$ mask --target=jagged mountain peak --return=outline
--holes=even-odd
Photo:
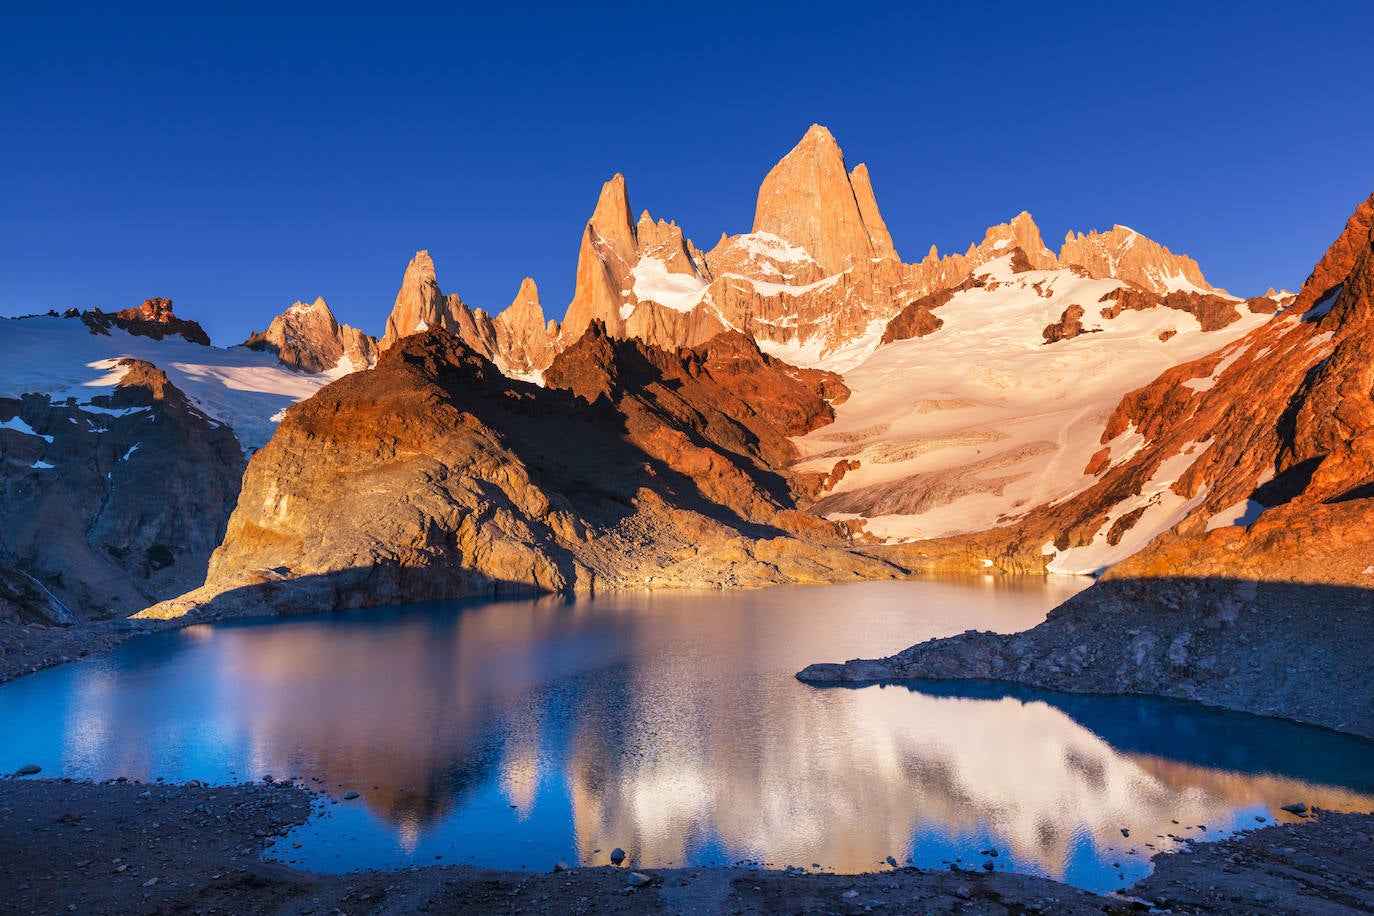
[[[629,201],[627,183],[622,173],[617,173],[604,184],[586,230],[627,262],[632,261],[636,243],[636,232]]]
[[[1119,278],[1161,295],[1177,291],[1211,293],[1215,289],[1206,281],[1197,262],[1190,257],[1172,252],[1165,246],[1127,226],[1116,224],[1107,233],[1093,230],[1086,234],[1069,232],[1059,254],[1060,265],[1081,267],[1094,276]]]
[[[253,333],[242,345],[252,349],[274,351],[283,365],[306,372],[335,374],[366,369],[376,362],[377,340],[355,328],[338,322],[322,296],[309,303],[298,301],[274,318],[266,331]]]
[[[842,153],[831,132],[819,125],[813,125],[799,143],[770,170],[759,189],[753,233],[768,232],[805,249],[830,275],[892,250],[891,240],[879,216],[866,169],[859,173],[860,190],[856,191]],[[874,225],[866,225],[864,210],[868,210]]]
[[[982,258],[996,257],[1018,247],[1025,255],[1030,264],[1037,269],[1053,269],[1058,266],[1058,258],[1044,243],[1038,226],[1029,212],[1023,210],[1008,222],[989,227],[985,232],[984,241],[976,247]]]

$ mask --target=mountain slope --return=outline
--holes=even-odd
[[[1011,568],[1110,566],[1100,582],[1069,600],[1032,631],[1008,637],[980,632],[923,643],[888,659],[811,666],[799,677],[825,683],[894,678],[992,678],[1063,690],[1144,693],[1188,698],[1267,715],[1278,715],[1374,737],[1374,694],[1369,659],[1374,650],[1374,299],[1374,203],[1373,196],[1359,207],[1289,308],[1220,352],[1174,368],[1124,399],[1108,426],[1111,452],[1097,466],[1098,483],[1069,501],[1034,512],[1014,528],[919,546],[929,559],[982,553]]]
[[[1097,482],[1088,468],[1102,445],[1101,436],[1123,394],[1155,378],[1161,367],[1206,355],[1270,320],[1269,302],[1247,303],[1215,295],[1161,297],[1113,279],[1097,279],[1071,269],[1034,269],[1017,241],[1033,245],[1040,236],[1027,216],[991,237],[1007,253],[978,267],[961,286],[917,301],[893,318],[877,351],[844,376],[854,395],[838,409],[837,423],[810,434],[800,445],[808,456],[800,467],[821,473],[844,461],[848,471],[814,509],[831,517],[862,521],[866,531],[881,539],[934,538],[1003,526],[1034,508],[1065,500]]]
[[[893,577],[903,570],[848,549],[844,530],[793,509],[794,487],[773,465],[792,448],[786,437],[830,419],[824,393],[838,397],[837,381],[820,373],[804,374],[766,359],[751,342],[737,336],[673,354],[610,339],[598,323],[547,370],[548,389],[510,380],[458,338],[438,330],[404,339],[386,351],[374,371],[348,376],[288,411],[279,432],[250,462],[242,495],[202,589],[146,611],[148,617],[218,614],[265,608],[288,612],[515,591],[698,585],[725,586]]]

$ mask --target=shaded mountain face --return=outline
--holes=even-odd
[[[848,549],[844,529],[795,510],[799,485],[779,472],[792,447],[787,437],[829,419],[828,397],[843,396],[838,379],[823,373],[803,373],[769,359],[738,334],[673,354],[610,338],[599,324],[549,366],[546,389],[511,380],[459,338],[438,330],[404,339],[384,352],[375,370],[348,376],[287,411],[279,431],[249,464],[241,499],[212,562],[206,587],[145,612],[154,618],[270,607],[285,612],[520,591],[697,585],[744,585],[896,576],[898,568]]]
[[[199,412],[159,369],[142,360],[126,359],[109,368],[122,374],[109,395],[95,395],[87,403],[61,402],[36,394],[0,399],[0,558],[23,575],[9,578],[18,591],[49,605],[42,616],[53,622],[127,615],[150,603],[195,587],[204,577],[211,551],[218,544],[237,495],[245,460],[232,431]]]

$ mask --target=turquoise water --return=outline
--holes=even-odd
[[[853,872],[886,868],[885,857],[929,867],[994,867],[1046,875],[1098,890],[1116,889],[1144,875],[1154,850],[1255,825],[1294,800],[1336,809],[1374,810],[1374,745],[1320,730],[1158,700],[1054,695],[980,683],[813,689],[792,676],[809,662],[888,654],[922,639],[970,629],[1024,630],[1085,582],[991,578],[701,593],[650,593],[596,598],[444,603],[267,622],[200,626],[132,641],[111,653],[0,686],[0,772],[37,762],[51,776],[232,782],[271,776],[298,780],[322,792],[315,818],[272,847],[272,856],[316,871],[445,862],[546,871],[555,861],[603,865],[618,845],[643,867],[746,862]]]

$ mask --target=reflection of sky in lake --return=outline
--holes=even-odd
[[[808,662],[887,654],[920,639],[976,628],[1009,631],[1028,627],[1082,583],[988,579],[699,593],[617,595],[569,602],[559,599],[439,605],[245,625],[202,626],[132,642],[106,657],[45,672],[0,687],[0,771],[38,762],[48,775],[228,780],[270,775],[303,779],[335,799],[356,788],[359,801],[321,804],[321,814],[277,846],[280,857],[319,870],[464,861],[499,867],[545,869],[558,859],[600,865],[618,845],[644,866],[742,861],[859,871],[881,868],[887,856],[935,868],[955,859],[975,868],[994,847],[997,867],[1044,874],[1098,889],[1116,888],[1146,873],[1151,849],[1253,825],[1295,799],[1335,809],[1374,809],[1374,745],[1316,730],[1161,701],[1056,695],[971,683],[816,690],[791,676]]]

